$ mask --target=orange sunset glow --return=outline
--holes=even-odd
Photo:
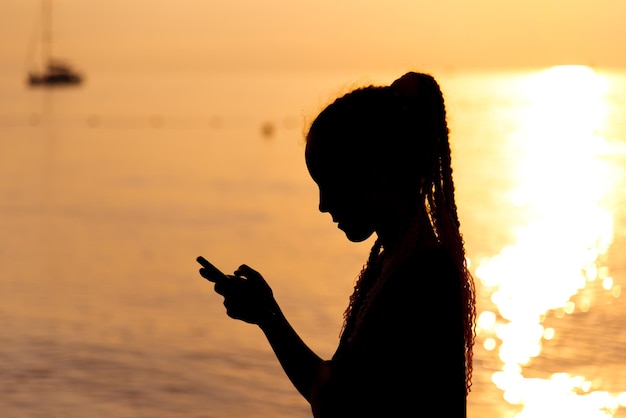
[[[626,418],[626,53],[625,0],[265,0],[1,0],[0,9],[0,418],[49,416],[82,417],[220,418],[224,417],[311,418],[311,405],[292,387],[262,333],[252,325],[227,318],[222,301],[199,275],[195,257],[202,255],[228,274],[244,262],[262,272],[294,328],[320,357],[331,358],[337,345],[348,300],[374,239],[350,243],[326,213],[319,213],[319,191],[304,162],[304,136],[313,118],[340,94],[370,84],[388,85],[407,71],[426,72],[437,80],[445,98],[456,199],[468,264],[476,284],[477,314],[472,387],[467,399],[467,418]],[[68,85],[45,85],[41,69],[54,57],[71,76]],[[412,331],[425,344],[440,344],[417,323]],[[435,301],[442,295],[416,294],[416,308],[426,297]],[[425,322],[440,312],[424,312]]]
[[[544,67],[565,64],[577,64],[601,67],[626,67],[626,57],[622,52],[626,31],[623,19],[626,14],[626,5],[621,0],[556,0],[498,1],[494,0],[390,1],[299,1],[275,0],[259,2],[243,0],[205,2],[188,0],[174,2],[133,0],[129,1],[88,2],[76,0],[54,1],[54,33],[57,51],[68,51],[86,66],[130,68],[145,70],[274,70],[349,69],[367,68],[382,69],[412,66],[442,69]],[[0,69],[8,70],[22,64],[39,5],[38,1],[6,0],[0,8]]]

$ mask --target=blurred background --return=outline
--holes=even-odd
[[[342,314],[372,241],[351,244],[317,208],[317,190],[305,168],[303,133],[320,110],[339,95],[365,84],[388,84],[409,70],[431,73],[440,83],[447,103],[457,198],[464,239],[479,298],[473,386],[467,415],[471,418],[626,417],[626,304],[622,290],[626,284],[626,109],[625,6],[621,0],[422,1],[153,1],[3,0],[0,4],[0,412],[3,417],[310,417],[310,408],[287,380],[259,329],[226,317],[221,300],[197,273],[196,256],[203,255],[227,272],[245,262],[265,274],[291,323],[318,354],[330,358],[338,342]]]

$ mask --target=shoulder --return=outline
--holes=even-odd
[[[409,324],[423,323],[423,319],[435,312],[451,315],[460,307],[460,277],[451,257],[443,247],[421,248],[395,265],[389,265],[388,275],[380,285],[379,289],[372,295],[370,310],[367,315],[369,324],[378,324],[382,332],[396,333],[399,329],[410,330]],[[440,321],[428,321],[434,325]]]
[[[458,330],[462,325],[462,303],[461,276],[450,254],[442,247],[421,249],[398,265],[396,269],[377,296],[375,312],[379,315],[378,319],[385,322],[390,332],[411,329],[415,330],[419,329],[420,333],[429,334],[443,340],[456,339]]]
[[[435,247],[422,248],[415,251],[408,257],[391,267],[393,271],[387,285],[389,291],[399,292],[403,289],[420,289],[423,291],[443,291],[448,292],[452,291],[459,286],[459,272],[451,256],[443,246],[437,246]]]

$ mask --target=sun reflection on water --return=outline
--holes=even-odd
[[[500,253],[479,263],[474,273],[485,288],[492,290],[491,299],[498,312],[482,311],[477,322],[477,333],[482,334],[485,350],[498,350],[501,367],[492,377],[493,382],[502,391],[507,402],[523,406],[517,418],[562,416],[591,418],[612,416],[620,406],[626,406],[626,393],[608,393],[595,386],[588,377],[557,373],[546,379],[524,377],[524,366],[541,353],[543,342],[552,339],[559,330],[542,325],[548,312],[561,317],[577,311],[587,312],[592,307],[589,298],[572,298],[590,282],[601,281],[602,287],[616,297],[622,292],[600,261],[613,240],[613,215],[605,201],[612,187],[614,173],[602,157],[610,153],[610,147],[602,133],[606,122],[608,106],[604,98],[608,88],[608,80],[588,67],[576,66],[562,66],[552,68],[529,77],[524,88],[526,106],[523,114],[518,115],[524,123],[513,139],[519,152],[517,161],[518,187],[511,192],[511,203],[525,211],[528,222],[516,231],[514,244],[504,248]]]

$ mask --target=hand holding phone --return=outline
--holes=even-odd
[[[199,271],[200,275],[209,281],[215,283],[214,291],[224,297],[224,304],[230,317],[250,323],[264,326],[268,324],[273,323],[280,310],[273,296],[272,290],[262,276],[256,271],[246,265],[242,265],[231,275],[226,275],[200,255],[196,260],[202,267]]]
[[[203,257],[200,256],[195,260],[204,268],[199,271],[201,275],[208,280],[214,283],[220,283],[227,280],[229,278],[216,267]]]

